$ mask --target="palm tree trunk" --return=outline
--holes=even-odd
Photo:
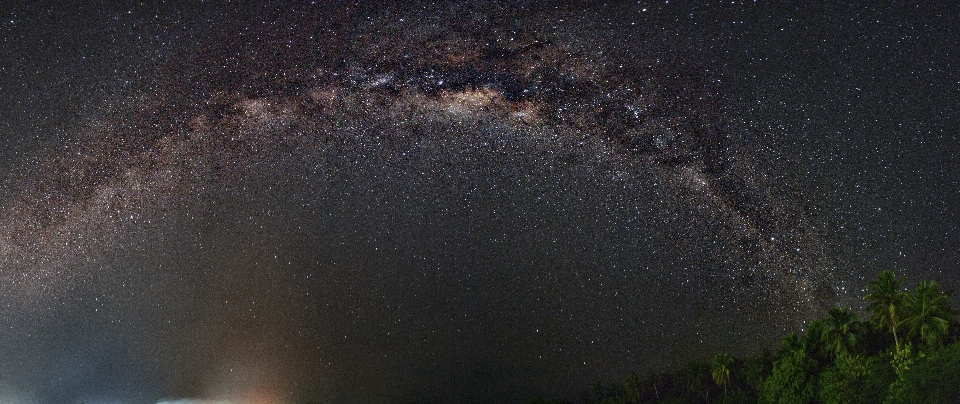
[[[896,330],[896,326],[897,324],[895,312],[895,308],[892,304],[888,306],[888,315],[890,320],[891,330],[895,340],[895,347],[899,350],[899,344],[897,335]]]

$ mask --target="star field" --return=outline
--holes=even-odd
[[[2,16],[0,132],[0,399],[16,402],[145,402],[186,399],[239,403],[521,401],[535,394],[570,396],[596,379],[620,377],[631,370],[655,371],[719,352],[753,353],[836,305],[858,301],[867,278],[894,266],[910,279],[935,278],[949,290],[956,280],[960,196],[956,104],[959,82],[955,49],[941,41],[957,11],[844,8],[805,10],[744,3],[683,9],[668,2],[540,9],[520,3],[483,1],[456,5],[270,4],[230,9],[206,4],[98,8],[97,13],[64,8],[13,7]]]

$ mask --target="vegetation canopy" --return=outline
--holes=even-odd
[[[848,308],[832,308],[825,319],[812,321],[802,336],[792,333],[783,338],[775,355],[768,350],[742,358],[723,353],[716,354],[710,362],[692,361],[678,370],[640,377],[634,372],[622,383],[596,383],[592,391],[581,394],[583,404],[670,403],[767,403],[771,404],[856,403],[960,403],[960,327],[955,319],[960,312],[953,309],[950,294],[940,290],[939,283],[932,281],[919,282],[911,292],[903,289],[903,281],[892,271],[882,271],[867,287],[865,321]],[[547,401],[537,396],[531,403],[571,403],[566,400]]]

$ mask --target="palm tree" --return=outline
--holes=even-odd
[[[829,311],[826,323],[827,329],[823,332],[822,337],[823,341],[828,349],[837,357],[850,354],[854,349],[856,342],[856,335],[853,333],[852,328],[857,319],[855,314],[846,309],[834,308]]]
[[[688,392],[692,395],[703,399],[705,403],[709,403],[709,387],[706,383],[707,374],[709,370],[709,365],[704,362],[699,362],[691,361],[677,372],[679,379],[686,385]]]
[[[729,355],[725,353],[715,355],[712,364],[712,378],[718,387],[723,387],[725,396],[727,392],[727,387],[730,382],[730,371],[729,366],[733,363],[733,358]]]
[[[647,377],[644,380],[644,385],[650,385],[655,397],[658,403],[660,402],[659,389],[658,385],[665,383],[664,374],[658,373],[649,373]]]
[[[909,337],[918,337],[930,347],[938,347],[942,342],[943,337],[947,335],[949,327],[957,313],[951,306],[951,299],[948,295],[940,291],[938,283],[934,281],[928,281],[918,283],[914,293],[906,296],[904,308],[905,318],[898,323],[898,328],[903,328]]]
[[[823,335],[826,331],[826,327],[822,319],[815,319],[806,327],[806,331],[804,335],[800,340],[800,349],[804,350],[809,357],[820,357],[825,353],[829,353],[825,345],[826,340]]]
[[[895,346],[899,348],[899,343],[896,328],[901,318],[902,308],[907,295],[902,289],[903,280],[896,278],[893,271],[887,270],[878,274],[877,279],[866,286],[870,292],[865,298],[869,303],[868,309],[872,314],[871,321],[879,327],[887,330],[893,334],[895,342]]]

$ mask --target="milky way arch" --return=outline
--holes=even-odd
[[[96,273],[82,271],[103,251],[124,246],[130,234],[164,220],[167,213],[208,193],[207,189],[228,186],[270,166],[322,171],[342,163],[362,169],[409,159],[437,158],[438,173],[486,160],[518,178],[545,170],[579,170],[605,183],[639,178],[664,217],[642,219],[662,222],[673,247],[683,254],[706,255],[722,251],[702,268],[690,268],[722,282],[730,300],[761,316],[789,323],[811,317],[832,301],[833,264],[824,246],[823,235],[772,163],[763,161],[762,145],[752,144],[720,74],[705,62],[671,48],[671,44],[643,32],[610,38],[603,19],[557,11],[530,16],[506,6],[504,10],[485,12],[455,7],[411,14],[357,12],[342,17],[355,25],[309,22],[293,19],[274,37],[221,43],[189,50],[186,62],[169,63],[167,76],[156,89],[139,92],[98,113],[54,150],[44,151],[9,181],[17,191],[6,200],[0,223],[0,264],[5,300],[41,306],[61,289],[91,282]],[[229,30],[223,38],[243,38],[243,34]]]

